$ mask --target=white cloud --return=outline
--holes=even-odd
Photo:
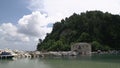
[[[18,22],[19,28],[18,32],[19,30],[19,32],[24,34],[28,36],[38,37],[43,39],[45,37],[46,33],[50,33],[51,32],[51,28],[48,28],[47,25],[48,25],[50,21],[49,21],[47,17],[46,19],[46,17],[43,13],[43,15],[38,11],[34,11],[36,12],[32,12],[32,14],[23,16]]]
[[[35,50],[37,43],[39,38],[44,39],[46,35],[46,33],[50,33],[52,29],[52,27],[48,27],[46,26],[50,23],[48,22],[52,22],[50,18],[47,18],[45,14],[42,14],[38,11],[33,12],[31,13],[33,14],[25,15],[20,19],[19,20],[17,24],[18,25],[14,25],[11,23],[4,23],[0,25],[0,41],[4,41],[5,42],[0,42],[0,44],[4,44],[4,46],[12,48],[11,47],[11,45],[14,45],[13,49],[14,47],[15,49],[15,47],[19,49],[22,49],[22,47],[26,47],[25,51],[26,50],[31,49],[31,50]],[[18,48],[19,47],[21,48]],[[28,48],[29,47],[31,48]]]
[[[44,11],[45,13],[46,11],[48,15],[51,16],[59,17],[59,15],[61,15],[63,19],[64,18],[67,16],[67,17],[74,13],[74,12],[78,13],[87,11],[88,10],[100,10],[106,12],[110,12],[114,14],[119,14],[119,9],[120,11],[119,5],[120,7],[120,1],[118,0],[31,0],[30,3],[29,7],[34,7],[33,11],[34,10],[35,12],[35,8],[37,8],[36,10],[38,9],[43,12]]]
[[[23,34],[17,32],[18,30],[18,28],[14,25],[11,23],[3,23],[0,27],[1,30],[0,31],[1,35],[4,35],[0,37],[4,38],[3,39],[11,41],[29,41],[29,38]]]
[[[29,2],[28,0],[29,4],[27,8],[32,11],[40,11],[41,13],[45,13],[44,6],[44,0],[29,0]]]
[[[17,27],[11,24],[12,23],[6,23],[8,24],[4,23],[0,26],[1,31],[5,34],[10,34],[8,35],[15,36],[16,35]]]
[[[30,41],[28,37],[23,34],[17,32],[18,31],[18,28],[14,25],[12,23],[4,23],[0,25],[0,40],[1,41],[0,44],[1,46],[0,46],[0,49],[2,48],[3,50],[4,48],[11,48],[11,49],[20,49],[20,50],[24,50],[24,49],[26,50],[25,47],[28,47],[28,45],[23,45],[23,44],[25,44],[25,43],[27,44],[30,43],[29,41]],[[30,50],[33,50],[33,49],[30,49]],[[20,43],[18,44],[18,43]],[[21,45],[22,44],[22,45]],[[23,47],[24,47],[24,48]],[[34,48],[34,47],[33,48]],[[29,49],[29,48],[28,48]]]

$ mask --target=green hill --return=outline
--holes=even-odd
[[[70,48],[72,43],[81,42],[87,42],[92,44],[92,50],[99,50],[97,49],[104,50],[114,49],[116,50],[120,49],[120,17],[119,15],[115,15],[108,13],[109,12],[104,13],[100,11],[88,11],[85,13],[77,14],[75,13],[71,16],[68,18],[64,18],[66,19],[61,20],[61,22],[57,22],[53,25],[53,29],[51,33],[49,35],[48,33],[46,37],[42,42],[41,39],[37,46],[37,50],[56,51],[66,51],[70,50]]]

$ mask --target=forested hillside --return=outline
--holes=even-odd
[[[77,14],[75,13],[71,16],[68,18],[64,18],[66,19],[61,20],[61,22],[57,22],[53,25],[53,29],[51,33],[49,34],[47,34],[46,38],[44,40],[40,40],[40,41],[37,46],[37,50],[56,51],[66,51],[70,50],[71,45],[72,43],[83,42],[87,42],[91,44],[92,44],[92,50],[99,50],[97,49],[104,50],[114,49],[116,50],[120,49],[120,17],[119,15],[115,15],[108,13],[109,12],[104,13],[100,11],[88,11],[85,13]]]

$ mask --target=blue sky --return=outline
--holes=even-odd
[[[26,14],[30,14],[32,12],[26,8],[27,2],[26,4],[25,0],[0,0],[0,23],[4,23],[9,22],[16,23],[22,16]]]
[[[38,42],[38,39],[44,39],[46,35],[46,33],[50,33],[52,31],[52,27],[55,22],[60,21],[60,20],[70,16],[74,13],[78,13],[79,15],[82,11],[83,12],[94,10],[99,10],[104,12],[108,12],[114,14],[120,14],[120,0],[0,0],[0,49],[8,48],[12,49],[25,50],[36,50],[36,46]]]

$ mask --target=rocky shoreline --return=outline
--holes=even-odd
[[[70,51],[51,51],[47,52],[37,51],[25,51],[13,50],[8,49],[4,50],[0,50],[0,52],[4,51],[12,53],[10,54],[12,55],[16,58],[35,58],[44,57],[42,58],[46,57],[50,57],[50,56],[54,57],[58,56],[57,57],[72,56],[78,56],[81,54],[76,53],[78,52]],[[90,56],[94,54],[101,54],[99,55],[106,54],[120,54],[120,50],[116,51],[118,50],[105,51],[101,51],[99,50],[94,52],[93,53],[92,51],[90,55],[82,55],[83,56]]]

